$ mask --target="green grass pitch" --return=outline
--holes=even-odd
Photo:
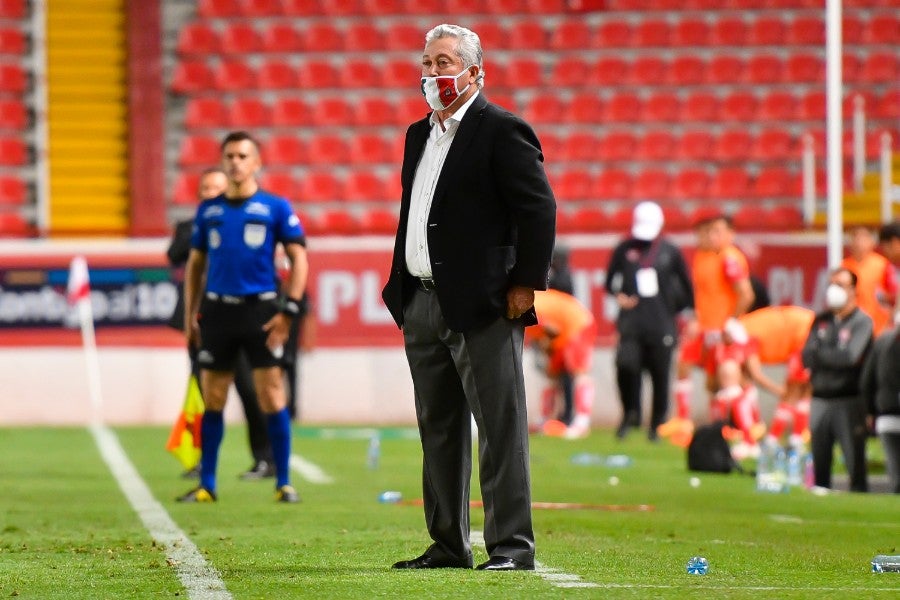
[[[399,572],[389,568],[394,561],[418,556],[428,545],[421,506],[378,503],[379,492],[396,489],[413,502],[420,497],[420,444],[407,430],[383,430],[379,468],[367,469],[365,432],[297,428],[293,451],[334,478],[332,483],[312,484],[293,474],[303,501],[298,505],[275,504],[271,481],[243,482],[236,476],[250,464],[243,427],[228,427],[219,466],[219,502],[212,505],[179,505],[173,499],[192,485],[179,477],[180,465],[163,449],[168,430],[160,427],[115,428],[122,447],[163,508],[219,574],[233,598],[900,598],[900,574],[872,574],[869,562],[876,553],[900,553],[900,497],[841,493],[817,496],[798,488],[786,494],[756,493],[751,476],[699,474],[700,486],[691,487],[683,450],[665,443],[651,444],[637,434],[619,443],[608,430],[597,431],[584,440],[533,437],[531,446],[534,501],[653,507],[651,511],[575,510],[534,510],[538,572],[495,573],[458,570]],[[77,428],[0,428],[0,598],[176,598],[189,596],[160,545],[155,544],[102,459],[89,430]],[[573,464],[571,457],[582,452],[631,455],[633,464],[619,468]],[[706,576],[687,575],[684,564],[693,555],[706,556],[711,566]],[[472,529],[480,532],[483,522],[482,509],[472,508]],[[869,450],[876,462],[881,448],[872,439]],[[486,558],[483,546],[474,548],[476,563]]]

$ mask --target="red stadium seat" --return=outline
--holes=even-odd
[[[565,142],[554,132],[558,129],[553,126],[550,130],[538,128],[536,132],[538,136],[542,151],[546,162],[556,161],[560,160],[564,153],[564,146]]]
[[[499,15],[512,15],[520,13],[523,9],[523,0],[492,0],[489,2],[483,3],[488,12]]]
[[[582,92],[574,95],[571,100],[565,113],[565,120],[575,123],[596,124],[601,122],[603,115],[603,106],[602,102],[595,92]]]
[[[860,75],[861,80],[865,82],[875,83],[879,82],[890,83],[896,83],[900,77],[900,60],[895,52],[875,52],[867,56],[863,63]]]
[[[179,153],[178,164],[181,167],[195,166],[202,167],[208,167],[216,164],[220,157],[219,141],[215,137],[200,135],[193,136],[188,134],[182,139]]]
[[[267,52],[280,53],[290,53],[299,52],[303,47],[303,41],[299,33],[295,28],[292,23],[286,22],[278,22],[267,26],[263,29],[261,42],[263,50]]]
[[[199,182],[200,177],[199,173],[180,173],[176,179],[173,192],[172,200],[175,205],[195,205],[197,201]]]
[[[305,175],[299,178],[298,200],[302,202],[322,202],[341,201],[343,198],[343,187],[341,181],[332,174],[331,170],[313,170],[307,172]]]
[[[368,89],[380,87],[383,76],[372,64],[370,59],[349,59],[344,62],[339,70],[339,81],[341,87],[349,89]]]
[[[548,45],[547,35],[539,21],[524,20],[511,24],[508,31],[509,49],[514,50],[536,50],[545,51]]]
[[[217,98],[189,98],[185,110],[185,125],[189,128],[205,128],[224,127],[229,125],[229,113],[228,109],[222,101]]]
[[[714,155],[716,159],[722,162],[745,162],[750,157],[753,144],[753,137],[746,128],[727,130],[721,133],[716,140],[714,151]]]
[[[734,226],[738,231],[765,231],[769,230],[769,226],[766,221],[768,215],[766,210],[762,207],[754,204],[744,204],[738,208],[732,217]]]
[[[771,46],[782,46],[787,38],[787,33],[785,23],[778,17],[763,15],[750,24],[747,36],[747,43],[752,45]]]
[[[592,34],[590,26],[584,21],[580,20],[565,20],[551,30],[550,37],[550,48],[555,51],[576,50],[581,50],[590,47]]]
[[[681,107],[681,119],[685,121],[692,121],[703,122],[714,121],[719,118],[719,99],[712,93],[700,91],[692,93],[686,97]]]
[[[598,199],[622,199],[629,198],[631,194],[632,179],[627,170],[621,169],[607,169],[595,178],[592,190],[592,196]]]
[[[309,52],[334,52],[343,50],[344,44],[342,30],[335,26],[327,22],[316,22],[307,26],[305,30],[300,35],[304,42],[305,50]]]
[[[284,12],[281,0],[242,0],[241,5],[241,12],[244,16],[253,17],[266,17],[281,16]]]
[[[259,68],[257,84],[261,90],[280,89],[291,89],[299,87],[297,72],[295,68],[289,63],[280,59],[272,59],[263,63]]]
[[[363,126],[380,126],[394,124],[397,111],[394,104],[381,96],[362,98],[359,104],[359,108],[355,113],[355,124]]]
[[[677,149],[677,156],[683,160],[695,161],[698,160],[708,160],[714,158],[714,136],[706,130],[686,131],[681,137],[679,145]]]
[[[842,43],[846,45],[850,44],[855,45],[863,43],[864,33],[864,25],[862,20],[858,16],[845,13],[842,17]]]
[[[183,27],[178,33],[178,40],[175,47],[180,54],[215,54],[220,51],[219,36],[215,29],[204,23],[191,23]]]
[[[819,121],[825,118],[826,112],[826,96],[824,91],[814,90],[801,97],[798,107],[798,118],[802,120],[812,120]]]
[[[591,197],[592,185],[592,177],[589,171],[585,169],[570,169],[561,173],[557,176],[553,178],[553,187],[554,193],[558,199],[565,201],[577,201],[586,200]]]
[[[896,47],[900,44],[900,18],[896,10],[900,5],[895,3],[893,14],[877,14],[871,17],[865,30],[864,39],[866,43],[877,45],[881,44]]]
[[[888,119],[900,119],[900,90],[896,87],[885,92],[878,102],[875,109],[874,114],[875,118]]]
[[[758,103],[752,92],[734,92],[723,98],[720,107],[721,117],[726,120],[737,121],[747,123],[755,120]]]
[[[0,140],[0,165],[9,166],[21,166],[30,161],[29,151],[24,141],[16,137],[2,137]]]
[[[388,26],[384,40],[384,48],[392,51],[415,52],[420,52],[424,47],[424,38],[425,32],[417,25],[412,24],[408,22],[396,22]]]
[[[497,51],[506,47],[507,35],[503,26],[498,20],[485,20],[474,24],[471,29],[477,33],[481,41],[482,47],[487,52]]]
[[[430,109],[422,97],[411,96],[403,98],[394,108],[394,123],[403,127],[427,117],[430,113]]]
[[[267,105],[265,101],[255,97],[249,97],[245,98],[239,98],[235,100],[232,106],[230,122],[233,127],[243,128],[266,127],[271,126],[273,121],[272,108]]]
[[[279,98],[274,101],[272,108],[272,125],[279,127],[286,127],[307,126],[312,124],[312,115],[310,107],[301,99],[294,97],[287,98]]]
[[[741,57],[734,55],[717,55],[712,58],[706,68],[706,82],[714,84],[732,84],[745,81],[746,63]]]
[[[600,140],[594,133],[587,131],[578,131],[566,137],[562,143],[562,147],[561,156],[562,160],[569,162],[595,162],[599,157]]]
[[[360,217],[360,228],[363,233],[382,235],[394,235],[397,231],[399,220],[399,216],[393,211],[389,209],[379,208],[372,208],[362,213]]]
[[[382,163],[391,163],[392,159],[390,143],[382,137],[376,134],[363,133],[357,134],[350,140],[348,151],[348,156],[349,162],[359,165],[376,165]]]
[[[632,35],[632,43],[637,46],[648,47],[665,47],[669,46],[670,32],[669,24],[663,20],[651,18],[640,22],[633,28]]]
[[[264,145],[262,154],[264,164],[284,167],[302,165],[306,160],[306,149],[303,141],[295,135],[285,134],[274,135]]]
[[[764,121],[792,121],[796,118],[798,104],[797,99],[791,92],[783,91],[768,92],[770,93],[763,97],[759,105],[758,118]]]
[[[681,111],[681,103],[677,95],[672,92],[657,92],[647,98],[643,106],[641,116],[641,120],[651,122],[673,122],[679,119]]]
[[[20,177],[4,175],[0,177],[0,205],[9,206],[21,206],[26,203],[29,194],[27,185]]]
[[[818,16],[798,16],[788,27],[787,43],[797,45],[820,46],[825,45],[825,24],[823,18]]]
[[[215,77],[213,72],[205,60],[200,60],[192,61],[180,61],[176,63],[172,81],[172,92],[183,94],[195,92],[202,92],[210,90],[215,87]]]
[[[507,71],[505,63],[501,64],[492,60],[484,60],[481,73],[487,78],[489,77],[490,85],[492,90],[501,89],[506,87],[506,79]],[[492,101],[494,96],[492,93]]]
[[[402,59],[390,60],[383,66],[381,75],[383,76],[382,86],[390,88],[406,89],[415,82],[419,81],[421,77],[421,69],[417,67],[413,61]]]
[[[669,130],[658,130],[645,133],[638,141],[637,145],[635,159],[645,161],[669,160],[675,157],[676,153],[677,141],[674,135]]]
[[[844,83],[854,83],[860,81],[861,61],[856,55],[844,53],[842,57],[842,79]]]
[[[608,134],[603,137],[600,143],[597,156],[602,161],[626,161],[633,160],[637,146],[637,139],[633,133],[626,131],[616,131]]]
[[[799,152],[796,150],[794,140],[790,133],[782,129],[768,129],[763,131],[757,136],[752,148],[750,156],[755,159],[761,161],[783,161],[791,159],[800,159]]]
[[[746,82],[759,85],[770,85],[781,82],[783,77],[784,65],[782,60],[778,55],[772,54],[758,54],[751,57],[747,62],[745,76]]]
[[[21,93],[27,90],[28,84],[28,76],[24,69],[19,64],[2,64],[0,67],[0,91],[6,92]]]
[[[353,109],[349,102],[343,97],[327,97],[325,98],[320,98],[313,108],[313,118],[315,123],[322,126],[333,126],[342,127],[353,121]]]
[[[214,72],[215,85],[217,89],[225,91],[241,91],[255,89],[257,85],[257,78],[255,70],[249,63],[236,59],[229,59],[221,62]]]
[[[628,74],[628,82],[637,85],[655,86],[664,80],[670,68],[670,66],[666,60],[655,56],[643,56],[636,59],[632,64]]]
[[[564,109],[565,105],[561,99],[555,95],[536,95],[524,106],[523,115],[526,121],[532,124],[553,123],[558,123],[562,121],[564,116]]]
[[[390,15],[396,15],[403,14],[403,0],[362,0],[362,8],[365,13],[375,16]]]
[[[620,85],[628,76],[630,67],[628,63],[623,59],[616,57],[602,57],[593,66],[589,75],[589,83],[604,86]]]
[[[745,169],[739,166],[725,167],[719,169],[713,176],[708,191],[708,197],[712,199],[726,200],[729,199],[740,199],[748,197],[751,187],[750,177]]]
[[[702,200],[708,197],[710,178],[708,174],[704,169],[696,168],[687,168],[678,173],[672,182],[671,198],[678,200]]]
[[[754,197],[761,199],[775,198],[776,199],[786,197],[790,195],[791,183],[792,177],[789,171],[783,167],[768,167],[761,170],[757,176],[753,184],[752,193]]]
[[[555,64],[551,73],[550,84],[554,87],[580,87],[584,85],[588,77],[590,66],[586,60],[577,56],[563,56]]]
[[[16,212],[10,212],[8,213],[0,213],[0,237],[26,237],[34,235],[34,227],[25,220],[23,216]]]
[[[693,47],[704,46],[708,44],[710,40],[710,27],[705,20],[697,18],[690,18],[685,12],[685,18],[677,23],[673,28],[671,34],[671,42],[673,46],[680,47]]]
[[[524,10],[532,14],[542,15],[546,15],[562,13],[567,10],[567,5],[566,0],[524,0]]]
[[[604,109],[604,120],[611,122],[634,122],[638,120],[641,114],[643,104],[639,96],[631,93],[623,92],[611,97],[606,103]]]
[[[624,48],[632,45],[632,31],[631,26],[626,20],[610,20],[602,23],[597,27],[593,37],[591,45],[596,48]]]
[[[767,211],[766,221],[774,230],[784,231],[799,230],[804,228],[803,216],[799,208],[795,206],[786,206],[778,206]]]
[[[17,130],[24,129],[29,126],[30,116],[28,108],[24,102],[17,99],[11,100],[0,99],[0,129],[10,129]]]
[[[383,201],[387,199],[384,184],[380,176],[374,172],[354,170],[348,176],[344,183],[345,199],[351,202],[360,202]]]
[[[326,234],[337,235],[354,235],[360,233],[361,229],[358,219],[349,211],[342,209],[330,209],[322,214],[320,220],[320,224]]]
[[[386,43],[385,33],[376,25],[368,22],[354,22],[348,26],[344,36],[344,46],[346,51],[351,52],[364,52],[381,51]]]
[[[637,200],[650,200],[659,201],[667,199],[671,197],[671,179],[668,173],[664,169],[654,168],[649,168],[637,174],[634,180],[633,186],[631,191],[632,199]]]
[[[260,186],[265,190],[292,201],[297,200],[297,191],[298,187],[296,181],[289,171],[280,171],[274,172],[267,170],[261,176]]]
[[[607,231],[609,226],[610,218],[605,212],[598,208],[586,207],[575,210],[571,218],[572,228],[573,231],[587,232],[594,232]]]
[[[241,15],[241,9],[239,0],[199,0],[197,9],[200,16],[207,18],[214,17],[236,17]]]
[[[323,166],[344,164],[348,161],[349,153],[349,148],[347,143],[341,135],[337,134],[324,133],[313,136],[308,143],[308,154],[307,159],[310,164]]]
[[[362,8],[358,0],[319,0],[320,5],[319,10],[323,14],[340,18],[362,14]]]
[[[227,24],[221,36],[221,51],[226,54],[244,54],[257,52],[261,50],[263,46],[260,35],[252,25],[241,22]]]
[[[2,0],[0,3],[0,17],[8,19],[24,19],[28,14],[26,0]]]
[[[706,64],[704,60],[695,56],[679,56],[672,61],[671,67],[667,73],[667,82],[674,85],[695,85],[703,83],[706,79]]]
[[[443,9],[443,0],[404,0],[404,12],[409,14],[420,15],[426,15],[430,16],[435,14],[439,14]]]
[[[710,33],[710,45],[717,47],[727,46],[736,47],[741,47],[745,45],[748,32],[748,26],[742,17],[721,17],[714,20]]]
[[[825,81],[825,60],[815,55],[802,53],[794,55],[787,60],[786,67],[786,77],[788,81],[793,82],[813,83]]]
[[[299,66],[300,83],[303,88],[308,89],[327,89],[340,87],[339,71],[335,64],[326,59],[310,59],[305,61]]]
[[[27,52],[28,46],[28,40],[26,34],[20,29],[16,27],[11,27],[5,26],[0,29],[0,54],[7,55],[23,55]]]

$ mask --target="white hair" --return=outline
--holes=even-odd
[[[476,80],[477,87],[482,88],[484,84],[483,52],[479,36],[473,31],[458,25],[448,24],[442,24],[433,28],[426,34],[425,41],[426,45],[437,39],[452,37],[457,39],[456,53],[462,61],[466,67],[474,65],[479,66],[479,74]]]

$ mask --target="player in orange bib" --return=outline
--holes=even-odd
[[[572,295],[556,290],[536,291],[534,304],[539,324],[525,328],[525,340],[539,349],[545,359],[545,372],[550,382],[542,395],[541,415],[545,432],[573,438],[586,436],[589,432],[594,393],[594,383],[590,373],[597,328],[593,314]],[[562,397],[563,411],[558,409]]]
[[[892,311],[897,297],[898,287],[894,268],[888,259],[876,252],[877,238],[869,228],[862,226],[852,227],[850,234],[849,255],[842,261],[841,266],[855,273],[857,277],[857,298],[859,308],[872,318],[875,338],[892,323]]]
[[[691,273],[695,299],[696,318],[686,325],[677,368],[678,378],[675,387],[676,417],[659,427],[659,435],[670,437],[676,444],[685,445],[689,442],[693,429],[690,404],[693,393],[691,374],[692,367],[704,364],[708,359],[709,349],[719,342],[725,323],[745,313],[754,301],[747,260],[741,251],[733,245],[734,233],[731,221],[727,216],[719,214],[700,220],[695,226],[697,246],[693,256]]]

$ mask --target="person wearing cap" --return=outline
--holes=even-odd
[[[705,363],[710,349],[721,339],[721,333],[729,319],[736,319],[748,311],[755,301],[746,257],[734,244],[734,231],[730,217],[717,213],[702,219],[695,224],[697,246],[693,256],[691,269],[696,305],[696,316],[686,324],[678,363],[675,395],[677,410],[676,416],[660,429],[660,434],[669,437],[675,444],[688,445],[692,434],[691,405],[693,390],[691,368]]]
[[[641,395],[642,373],[648,371],[653,386],[652,405],[648,434],[650,440],[657,440],[657,428],[666,419],[669,403],[671,361],[677,340],[676,316],[683,311],[691,311],[694,306],[693,288],[684,257],[677,247],[660,236],[665,220],[659,204],[643,201],[634,208],[631,235],[616,246],[610,258],[605,285],[607,294],[614,298],[618,309],[616,324],[618,339],[616,354],[616,371],[623,416],[616,433],[619,438],[625,437],[630,429],[641,426]]]

